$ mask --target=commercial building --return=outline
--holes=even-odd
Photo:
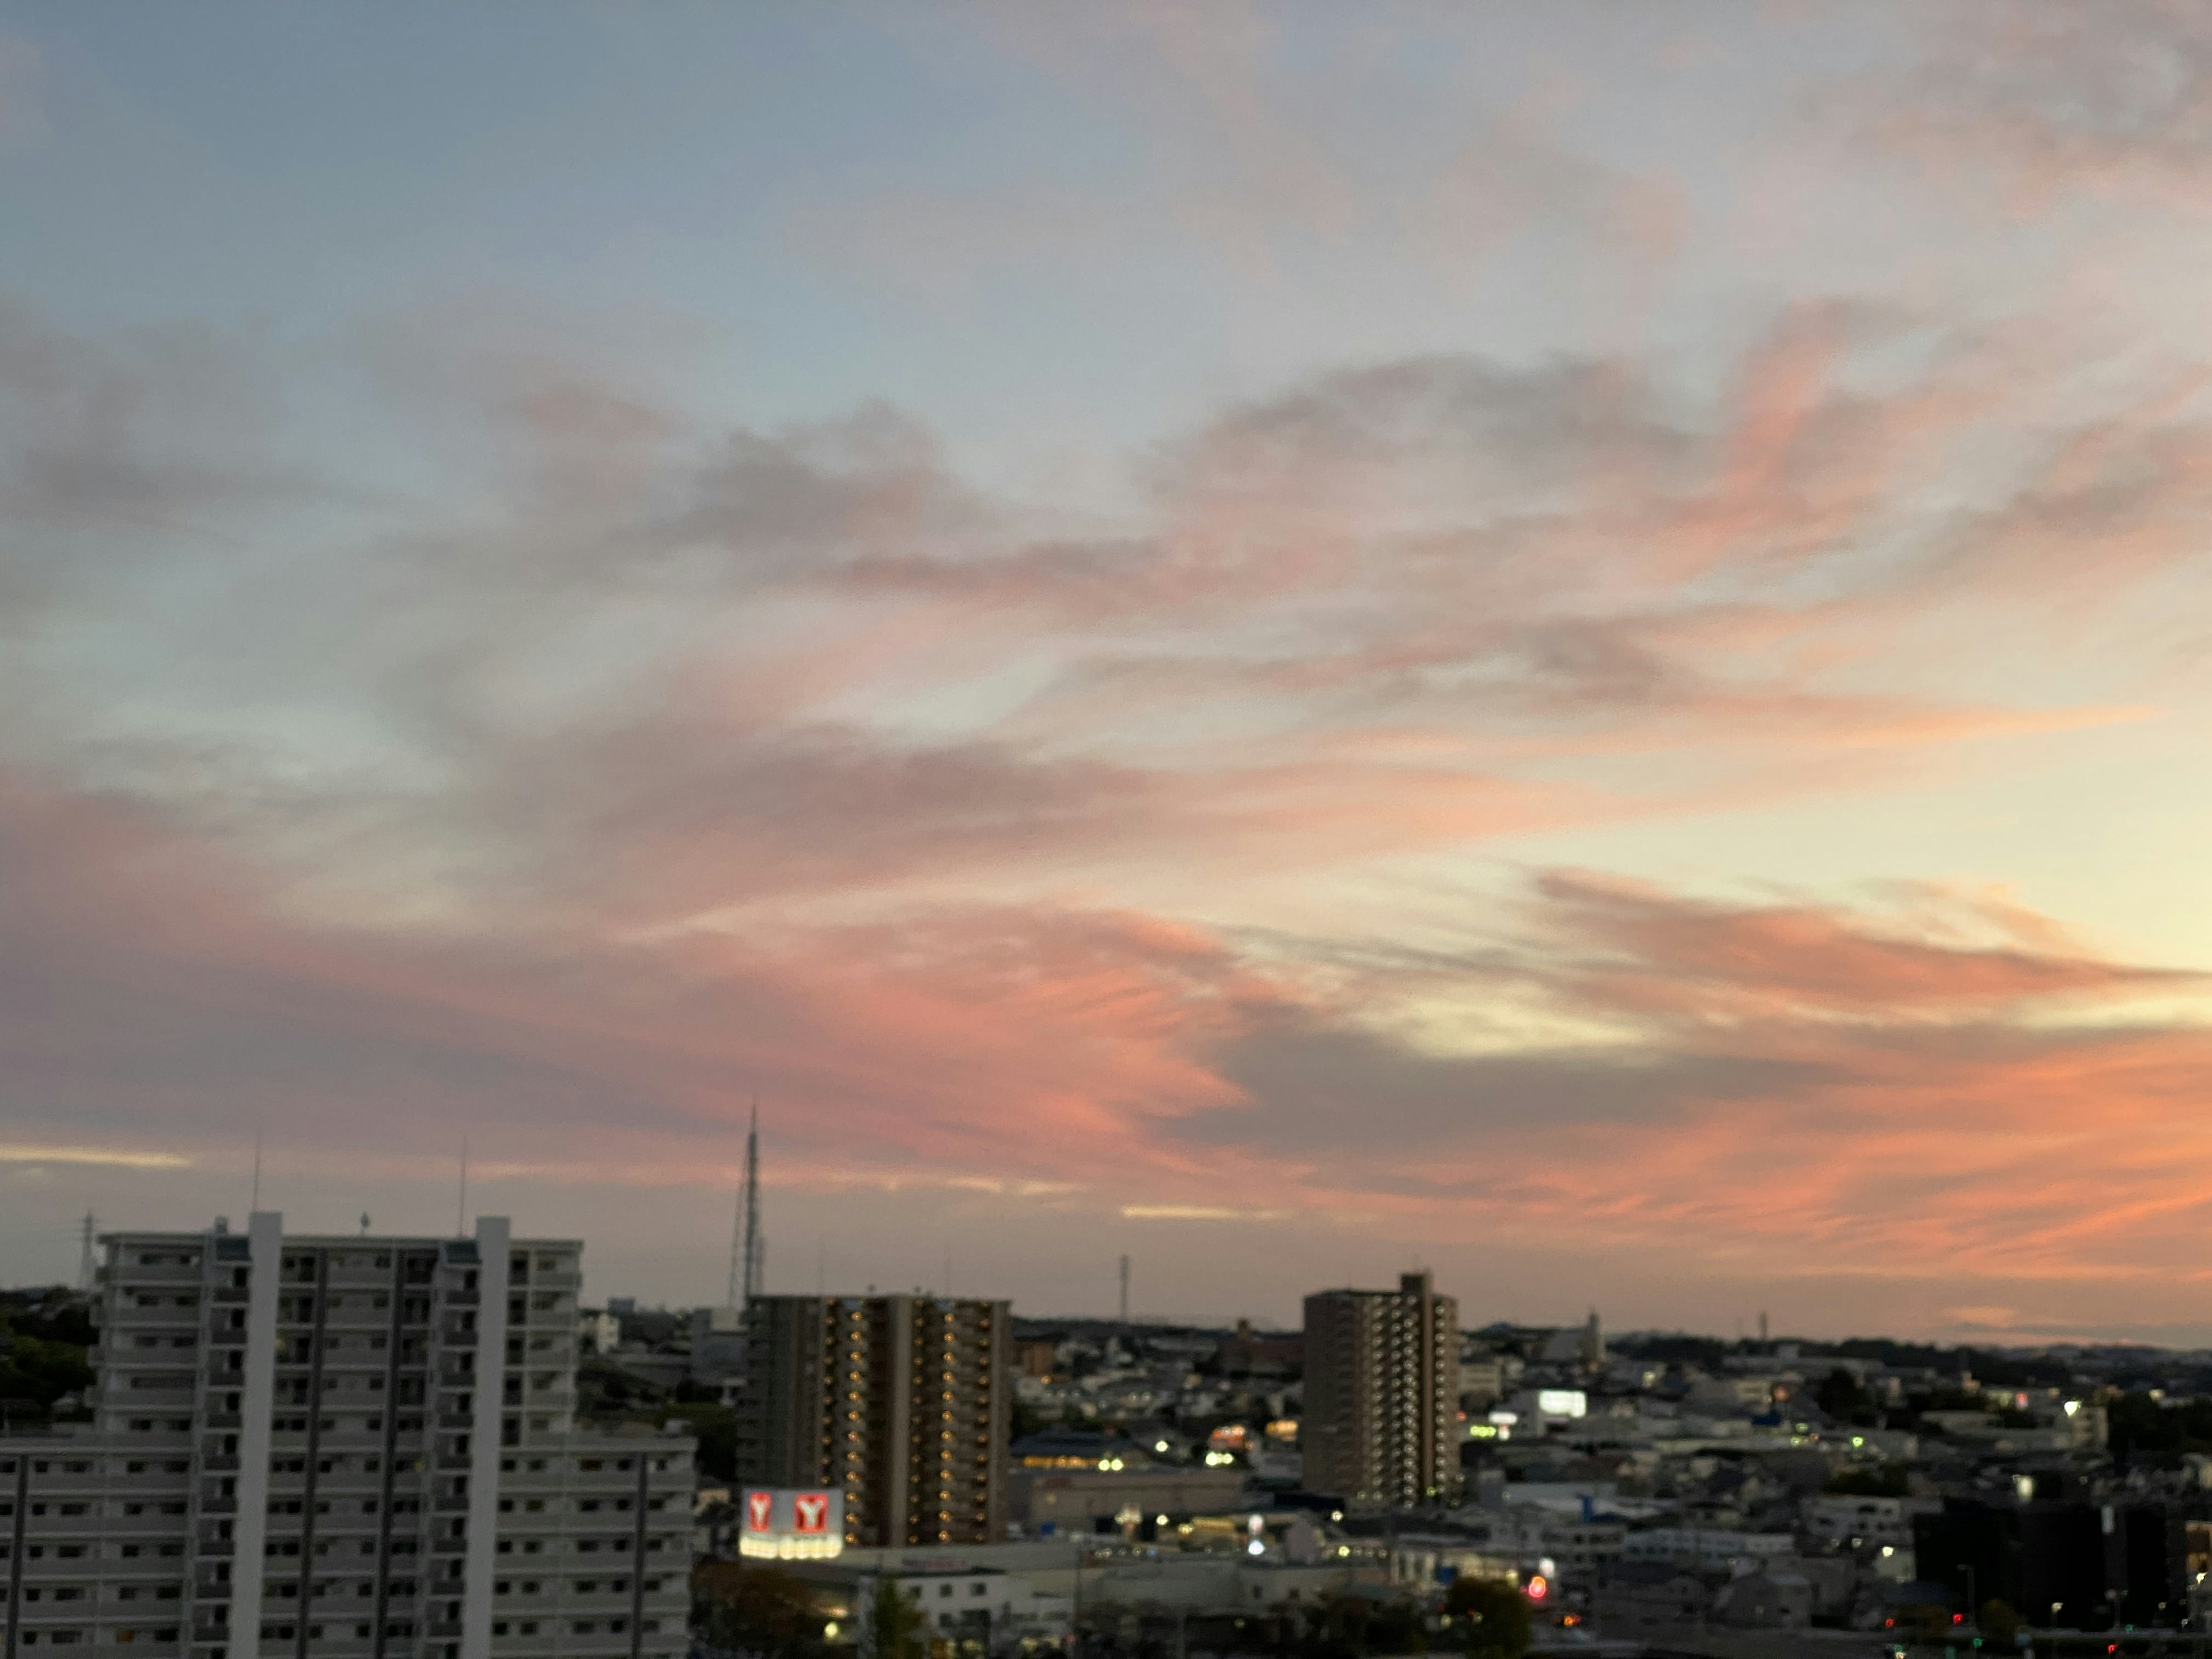
[[[1454,1501],[1461,1486],[1457,1425],[1460,1340],[1456,1299],[1435,1293],[1429,1273],[1402,1274],[1398,1291],[1331,1290],[1307,1297],[1304,1305],[1304,1413],[1301,1430],[1304,1482],[1310,1489],[1339,1497],[1352,1509],[1405,1508]]]
[[[512,1240],[505,1218],[483,1218],[467,1238],[284,1236],[281,1214],[263,1212],[241,1233],[118,1233],[103,1239],[94,1422],[77,1431],[0,1438],[0,1543],[5,1659],[33,1659],[49,1648],[130,1646],[134,1654],[210,1659],[489,1659],[497,1655],[671,1659],[686,1649],[692,1442],[659,1435],[578,1432],[574,1423],[580,1245],[574,1241]]]
[[[724,1307],[693,1309],[690,1316],[690,1375],[694,1382],[717,1385],[732,1383],[742,1375],[746,1349],[745,1322],[743,1309]]]
[[[842,1494],[847,1543],[865,1546],[997,1542],[1006,1536],[1005,1446],[1012,1389],[1012,1355],[1006,1302],[899,1296],[860,1297],[761,1296],[746,1310],[745,1379],[738,1399],[737,1456],[740,1482],[767,1488],[834,1490]]]
[[[1011,1474],[1011,1517],[1030,1536],[1073,1532],[1087,1534],[1133,1516],[1145,1522],[1227,1513],[1243,1507],[1245,1478],[1243,1470],[1183,1465],[1140,1465],[1124,1470],[1055,1470],[1016,1468]]]

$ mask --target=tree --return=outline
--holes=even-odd
[[[1992,1598],[1983,1603],[1978,1616],[1978,1625],[1980,1634],[2002,1645],[2012,1645],[2024,1622],[2017,1613],[2002,1600]]]
[[[1526,1598],[1517,1588],[1502,1582],[1462,1576],[1455,1579],[1447,1594],[1444,1606],[1459,1640],[1454,1643],[1478,1659],[1521,1659],[1531,1644],[1531,1623]]]
[[[771,1567],[726,1561],[705,1563],[693,1573],[694,1596],[700,1622],[709,1639],[720,1645],[739,1648],[779,1659],[802,1659],[821,1652],[827,1615],[812,1586],[788,1572]]]
[[[1850,1371],[1839,1366],[1830,1372],[1817,1386],[1814,1397],[1822,1411],[1838,1422],[1869,1425],[1876,1416],[1873,1402]]]
[[[75,1344],[9,1334],[8,1322],[0,1319],[0,1399],[34,1402],[40,1409],[50,1409],[64,1395],[91,1389],[95,1379],[83,1348]]]
[[[1937,1603],[1913,1603],[1898,1608],[1894,1616],[1897,1626],[1919,1639],[1932,1642],[1949,1635],[1954,1629],[1949,1607]]]
[[[1380,1600],[1358,1594],[1327,1594],[1308,1611],[1306,1632],[1297,1649],[1304,1659],[1361,1659],[1369,1655],[1400,1655],[1425,1651],[1426,1641],[1419,1609],[1409,1600]]]
[[[1877,1497],[1902,1497],[1909,1494],[1909,1466],[1902,1462],[1886,1463],[1880,1469],[1847,1468],[1827,1477],[1820,1490],[1826,1494]]]
[[[878,1580],[872,1601],[863,1650],[866,1659],[922,1659],[928,1648],[926,1615],[900,1588],[896,1581],[887,1577]]]

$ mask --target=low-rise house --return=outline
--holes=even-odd
[[[1711,1604],[1711,1592],[1703,1577],[1665,1561],[1649,1559],[1621,1561],[1595,1594],[1594,1611],[1600,1628],[1612,1633],[1628,1633],[1642,1627],[1690,1625],[1703,1620]]]
[[[1735,1628],[1802,1628],[1809,1625],[1814,1602],[1814,1591],[1807,1577],[1777,1565],[1769,1565],[1731,1578],[1717,1594],[1712,1603],[1713,1621]]]

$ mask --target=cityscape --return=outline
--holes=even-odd
[[[1838,1342],[1662,1333],[1470,1323],[1429,1272],[1307,1295],[1301,1330],[1018,1314],[1006,1301],[926,1293],[792,1294],[763,1288],[757,1139],[732,1254],[739,1303],[677,1310],[586,1297],[580,1241],[523,1237],[496,1216],[454,1237],[298,1235],[271,1211],[196,1231],[89,1233],[85,1283],[0,1296],[0,1522],[9,1656],[74,1645],[215,1659],[257,1655],[877,1656],[1467,1653],[1759,1656],[1984,1645],[2066,1652],[2191,1650],[2212,1628],[2212,1352],[2089,1346],[1973,1350],[1868,1338]]]
[[[0,0],[0,1659],[2212,1659],[2212,0]]]

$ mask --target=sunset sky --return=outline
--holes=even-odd
[[[1034,1312],[1109,1311],[1125,1252],[1140,1312],[1291,1321],[1304,1291],[1431,1266],[1471,1326],[1497,1318],[1832,1334],[2212,1340],[2212,13],[2199,4],[880,5],[0,4],[0,1283],[75,1274],[77,1221],[195,1227],[246,1211],[257,1133],[264,1201],[299,1229],[450,1230],[465,1134],[471,1209],[587,1243],[588,1294],[719,1300],[748,1105],[764,1121],[770,1289],[951,1285]]]

